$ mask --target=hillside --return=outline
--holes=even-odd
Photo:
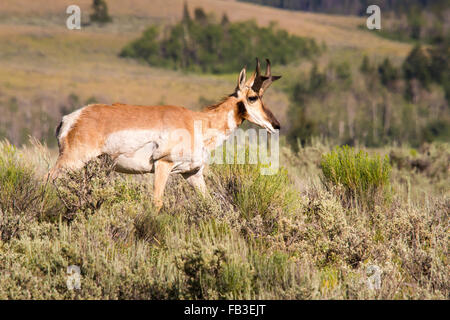
[[[254,19],[261,27],[273,21],[296,36],[313,38],[324,50],[316,57],[273,66],[273,73],[284,75],[263,98],[281,123],[280,168],[274,175],[261,175],[261,164],[208,165],[204,172],[209,194],[205,197],[195,193],[179,175],[171,175],[165,191],[164,204],[160,212],[153,207],[153,177],[149,175],[125,176],[111,171],[111,159],[104,157],[91,161],[81,170],[67,174],[50,184],[44,177],[56,161],[57,149],[54,131],[61,116],[88,103],[173,104],[197,109],[217,101],[235,88],[238,71],[220,75],[189,73],[156,67],[118,55],[151,24],[174,25],[181,20],[184,0],[107,0],[113,22],[102,26],[87,23],[92,0],[79,0],[84,25],[81,31],[69,31],[65,26],[67,0],[1,0],[0,11],[0,299],[410,299],[449,299],[448,246],[450,179],[450,145],[444,141],[423,142],[420,129],[429,128],[431,133],[440,126],[427,126],[434,121],[447,129],[448,112],[444,88],[433,81],[424,89],[415,81],[409,101],[404,95],[408,82],[401,76],[404,59],[410,56],[412,45],[383,38],[361,28],[365,18],[288,11],[236,1],[218,0],[188,0],[190,12],[198,6],[220,18],[225,12],[232,22]],[[68,266],[80,266],[81,287],[75,291],[67,288]],[[413,61],[426,61],[427,47],[414,49]],[[380,276],[380,286],[373,289],[372,276]],[[354,144],[355,148],[335,146],[343,142]]]
[[[377,34],[384,37],[408,42],[415,41],[422,41],[428,43],[438,44],[448,40],[448,36],[450,31],[450,2],[447,0],[429,0],[387,1],[381,0],[375,1],[359,0],[337,1],[330,0],[316,1],[303,0],[293,1],[267,0],[241,0],[239,1],[254,3],[290,10],[299,10],[309,12],[366,16],[366,11],[369,5],[379,5],[382,16],[382,28]]]
[[[87,25],[80,31],[68,31],[65,26],[65,9],[71,1],[59,1],[49,7],[44,0],[34,2],[6,0],[0,4],[0,105],[6,115],[1,122],[0,135],[5,136],[16,143],[25,143],[29,133],[54,145],[53,131],[61,114],[90,101],[98,101],[106,103],[121,102],[136,104],[154,104],[161,103],[183,105],[193,108],[199,108],[205,104],[215,102],[234,88],[237,73],[226,76],[202,76],[152,68],[135,62],[118,58],[117,54],[128,42],[139,37],[140,33],[151,23],[172,24],[181,18],[183,1],[179,0],[162,1],[155,0],[149,8],[147,1],[139,0],[127,1],[126,5],[120,1],[109,1],[109,10],[115,22],[105,26]],[[319,62],[324,64],[335,56],[345,56],[359,59],[364,52],[376,57],[388,54],[396,58],[403,58],[410,49],[409,45],[379,38],[369,32],[361,30],[357,27],[365,21],[361,18],[334,16],[286,11],[239,2],[214,0],[202,1],[189,1],[190,11],[199,5],[207,12],[212,12],[219,16],[226,12],[231,21],[254,19],[262,26],[274,20],[281,27],[296,35],[311,37],[330,48],[328,52]],[[277,84],[266,98],[268,105],[273,105],[276,116],[284,123],[289,103],[288,97]],[[294,64],[278,72],[285,74],[285,86],[298,69],[305,66]],[[82,11],[82,20],[86,23],[90,8],[91,0],[78,1]],[[20,106],[19,115],[29,124],[25,127],[14,110],[16,105]]]
[[[269,0],[238,0],[240,1],[249,2],[291,10],[296,10],[329,13],[335,13],[357,15],[365,15],[366,13],[365,9],[370,5],[377,5],[385,12],[394,12],[398,14],[409,11],[412,8],[417,8],[422,10],[435,9],[445,9],[448,4],[448,0],[413,0],[395,1],[375,0],[371,1],[363,0],[350,0],[343,2],[339,2],[331,0],[312,1],[304,0],[291,1]]]
[[[329,46],[357,48],[368,50],[375,50],[382,47],[385,52],[405,56],[410,46],[382,39],[364,31],[358,30],[356,28],[365,22],[364,18],[341,16],[333,16],[321,14],[313,14],[301,12],[291,12],[284,10],[228,0],[191,0],[188,2],[191,10],[200,6],[208,12],[213,12],[220,16],[224,13],[228,15],[231,21],[254,19],[261,25],[265,25],[272,21],[276,21],[281,27],[296,35],[312,37],[319,41],[323,41]],[[132,0],[125,3],[116,0],[108,2],[111,15],[116,17],[119,25],[112,29],[116,31],[134,30],[138,33],[148,22],[158,22],[173,23],[181,18],[182,12],[183,0],[171,0],[167,1],[159,0],[152,1],[150,9],[146,0]],[[31,3],[25,0],[14,1],[6,0],[1,4],[0,13],[3,21],[8,20],[17,22],[21,16],[30,22],[43,17],[47,18],[45,24],[58,24],[64,21],[65,8],[72,3],[66,0],[59,1],[50,8],[44,5],[45,0],[38,0]],[[83,11],[89,11],[91,0],[83,0],[77,2]],[[13,20],[4,16],[14,16]],[[141,29],[130,27],[132,24]]]

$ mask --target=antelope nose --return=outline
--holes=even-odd
[[[280,130],[281,128],[279,123],[277,122],[273,124],[274,129]]]

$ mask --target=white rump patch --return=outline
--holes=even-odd
[[[78,120],[84,108],[85,107],[82,108],[77,110],[67,115],[62,118],[62,125],[60,130],[60,134],[58,138],[60,140],[67,136],[69,132]]]

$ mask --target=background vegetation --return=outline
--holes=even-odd
[[[403,41],[416,40],[420,40],[435,43],[439,43],[448,38],[448,33],[450,29],[450,23],[448,18],[450,13],[450,5],[448,0],[417,0],[395,1],[376,0],[372,1],[364,0],[337,1],[329,0],[312,1],[306,0],[239,0],[242,1],[256,3],[285,9],[338,14],[348,14],[364,16],[367,15],[366,9],[371,5],[378,5],[382,11],[383,19],[383,27],[379,34],[388,37]]]
[[[386,32],[394,30],[383,14],[404,15],[400,20],[408,29],[400,29],[402,37],[363,30],[365,12],[352,10],[336,15],[285,10],[238,1],[190,0],[187,8],[182,0],[148,0],[100,1],[97,9],[112,19],[109,23],[94,23],[91,17],[96,11],[92,0],[79,0],[83,24],[81,32],[65,29],[65,9],[72,1],[61,0],[49,6],[46,0],[3,0],[0,5],[0,138],[7,138],[0,145],[0,299],[179,299],[183,298],[352,299],[449,299],[448,259],[449,169],[448,50],[444,18],[442,42],[429,23],[430,6],[421,7],[420,38],[410,34],[416,27],[408,21],[409,1],[402,10],[394,8],[382,14]],[[51,185],[42,179],[57,157],[54,129],[62,116],[88,103],[173,104],[198,109],[215,102],[234,88],[238,72],[247,63],[252,70],[256,55],[274,60],[274,73],[284,75],[263,99],[282,124],[281,170],[275,176],[261,176],[257,165],[212,166],[206,171],[210,198],[200,198],[177,176],[171,177],[162,211],[158,215],[152,207],[152,176],[133,177],[112,173],[109,158],[98,159]],[[67,291],[67,265],[81,266],[82,290]],[[247,52],[238,59],[223,55],[219,61],[216,48],[236,52],[236,43],[221,41],[231,32]],[[149,49],[154,63],[121,58],[120,52]],[[369,290],[367,281],[372,264],[381,268],[381,290]],[[159,51],[167,43],[179,45],[172,58]],[[185,44],[180,34],[190,36]],[[179,55],[179,48],[191,51]]]
[[[0,146],[1,179],[8,187],[0,189],[0,299],[380,299],[449,299],[448,263],[447,259],[449,202],[448,198],[449,182],[448,170],[441,170],[450,157],[448,145],[434,144],[423,150],[387,148],[378,152],[396,154],[390,160],[344,148],[332,151],[330,146],[317,141],[294,154],[289,147],[282,148],[282,163],[286,166],[275,176],[261,176],[257,166],[247,165],[216,165],[209,168],[206,179],[211,195],[206,198],[198,197],[179,176],[171,176],[162,212],[156,213],[151,204],[151,179],[118,175],[110,171],[109,159],[105,158],[91,162],[81,171],[68,175],[54,185],[45,183],[43,178],[50,156],[46,148],[35,142],[33,146],[18,151],[5,141]],[[74,264],[81,267],[81,289],[71,291],[66,288],[66,268]],[[378,265],[383,273],[381,290],[370,290],[367,285],[370,265]],[[411,164],[418,159],[432,162],[438,172],[416,168]],[[17,191],[13,194],[10,185]]]
[[[449,68],[450,62],[449,45],[445,44],[432,48],[414,47],[401,65],[395,66],[387,56],[378,65],[364,55],[360,66],[350,65],[348,61],[340,62],[331,61],[321,70],[316,64],[307,72],[303,73],[291,88],[291,106],[289,111],[291,123],[288,138],[295,149],[298,138],[303,144],[312,136],[322,135],[340,144],[362,144],[368,146],[380,146],[390,143],[407,143],[417,148],[423,143],[437,140],[450,141],[450,116],[449,99],[450,95]]]
[[[255,21],[248,21],[231,23],[227,15],[223,15],[220,22],[215,22],[214,17],[206,14],[202,8],[195,8],[195,19],[191,18],[186,4],[181,22],[161,32],[157,26],[153,26],[143,32],[142,36],[125,47],[120,53],[120,57],[130,57],[143,60],[151,65],[170,68],[211,73],[232,73],[246,65],[252,65],[254,61],[253,55],[264,57],[273,56],[272,63],[285,65],[300,58],[309,58],[313,55],[317,55],[320,51],[314,40],[291,35],[284,30],[275,27],[275,23],[271,23],[268,27],[259,27]]]
[[[101,24],[107,23],[112,21],[112,19],[109,14],[108,12],[108,8],[107,4],[105,0],[94,0],[92,4],[92,8],[93,12],[90,16],[90,21],[95,22],[97,22]]]

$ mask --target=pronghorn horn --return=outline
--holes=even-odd
[[[252,88],[255,92],[259,94],[259,93],[264,81],[268,80],[268,78],[264,76],[261,76],[261,66],[259,58],[256,58],[256,71],[255,69],[256,78]]]
[[[246,86],[250,88],[251,86],[252,88],[254,84],[256,79],[257,79],[258,75],[257,71],[255,71],[252,76],[252,77],[249,78],[246,83]]]
[[[260,66],[261,66],[259,58],[256,58],[256,64],[257,62],[256,67],[256,71],[258,76],[260,76],[261,72],[260,71]]]
[[[260,96],[263,96],[264,92],[268,89],[273,82],[281,78],[281,76],[272,76],[271,69],[271,64],[269,59],[266,59],[267,65],[266,69],[266,73],[264,77],[259,77],[262,79],[260,87],[257,89],[259,90],[258,92]]]
[[[266,69],[266,73],[265,76],[270,78],[271,76],[271,64],[269,59],[266,59],[267,65]]]

